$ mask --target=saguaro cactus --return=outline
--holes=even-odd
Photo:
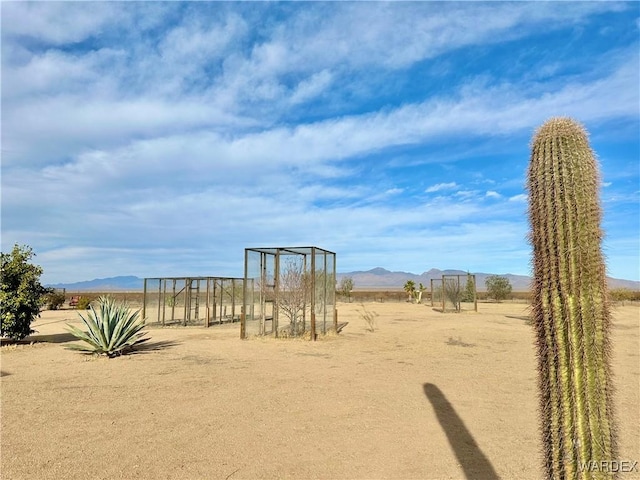
[[[534,271],[532,317],[537,336],[540,410],[545,468],[548,479],[589,479],[614,477],[609,467],[616,454],[615,430],[613,421],[609,331],[610,316],[607,298],[605,265],[601,249],[602,237],[598,166],[585,131],[581,125],[568,118],[553,118],[540,127],[534,135],[527,181]]]

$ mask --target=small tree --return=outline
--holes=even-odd
[[[49,310],[58,310],[64,303],[66,299],[65,297],[65,293],[56,291],[55,289],[47,289],[46,292],[42,298],[42,304]]]
[[[288,259],[279,279],[279,307],[281,310],[290,321],[290,334],[294,336],[304,332],[305,328],[305,311],[311,288],[310,275],[304,271],[304,267],[302,263],[293,259]],[[298,320],[303,320],[300,324]]]
[[[443,278],[443,289],[445,298],[453,304],[455,312],[459,312],[461,308],[460,304],[463,292],[461,290],[460,285],[459,278]]]
[[[488,277],[485,282],[487,290],[487,294],[489,298],[493,298],[499,302],[509,296],[512,290],[512,286],[507,278],[502,276],[493,275]]]
[[[474,276],[468,273],[467,275],[467,279],[464,291],[462,295],[461,302],[474,302],[476,298],[476,293]]]
[[[40,283],[40,277],[42,273],[42,267],[29,263],[34,254],[29,246],[20,246],[16,244],[10,254],[1,253],[1,281],[0,300],[1,324],[1,336],[19,340],[34,332],[29,328],[34,318],[39,315],[41,303],[41,296],[48,292]]]
[[[404,291],[408,294],[408,301],[412,302],[414,298],[415,286],[415,282],[411,280],[409,280],[405,283],[404,287]]]
[[[425,289],[424,285],[420,282],[419,285],[418,289],[415,289],[413,293],[414,294],[415,302],[419,304],[421,303],[422,296]]]
[[[343,277],[341,280],[339,288],[340,291],[343,296],[348,299],[348,302],[351,303],[351,299],[350,294],[354,287],[354,282],[352,278],[350,277]]]

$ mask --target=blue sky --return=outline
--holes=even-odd
[[[242,276],[244,247],[314,245],[337,252],[338,271],[365,270],[376,267],[420,273],[431,268],[454,268],[478,272],[530,274],[530,257],[524,183],[532,134],[550,116],[571,116],[585,125],[601,165],[606,257],[610,276],[640,281],[640,93],[640,4],[615,2],[317,3],[184,3],[172,2],[2,3],[2,252],[9,251],[14,243],[32,245],[47,283],[70,282],[119,275],[146,277],[185,275]]]

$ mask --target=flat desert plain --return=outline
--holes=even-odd
[[[63,348],[71,339],[64,331],[65,322],[79,323],[76,311],[44,312],[35,324],[37,344],[2,347],[2,399],[1,474],[3,479],[402,479],[542,479],[537,416],[537,382],[532,328],[526,324],[528,306],[522,303],[480,304],[478,313],[442,314],[427,306],[404,303],[338,304],[340,320],[349,322],[340,335],[329,336],[314,343],[300,340],[270,339],[240,340],[238,323],[208,328],[152,328],[146,350],[114,359],[88,356]],[[617,391],[615,399],[619,425],[619,461],[640,461],[640,423],[639,306],[618,306],[614,312],[612,361]],[[378,314],[376,332],[368,332],[362,309]],[[637,471],[620,475],[625,480],[640,477]]]

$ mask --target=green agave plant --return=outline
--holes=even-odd
[[[93,306],[89,306],[89,311],[86,316],[79,314],[88,330],[84,332],[75,326],[67,324],[68,331],[77,338],[87,343],[89,345],[81,345],[73,344],[68,346],[69,349],[114,357],[122,354],[139,344],[150,339],[143,337],[147,334],[143,330],[145,324],[138,322],[140,310],[131,312],[126,304],[116,302],[113,298],[102,296],[97,300],[98,306],[97,311]]]

